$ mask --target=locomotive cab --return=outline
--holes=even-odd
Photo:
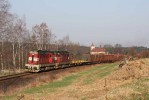
[[[41,51],[39,50],[37,51],[30,51],[30,52],[28,56],[28,63],[26,64],[25,65],[26,70],[32,72],[38,72],[39,70],[39,63],[41,63],[41,59],[40,58],[41,56],[39,52]]]

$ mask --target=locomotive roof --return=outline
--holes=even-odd
[[[69,52],[67,51],[54,51],[42,50],[37,50],[35,51],[30,51],[30,53],[39,54],[37,53],[44,54],[51,53],[55,54],[56,53],[65,54],[69,54]]]
[[[70,53],[67,51],[49,51],[52,53]]]

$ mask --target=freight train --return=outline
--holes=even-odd
[[[48,51],[38,50],[36,51],[30,51],[28,58],[28,62],[29,63],[25,64],[25,69],[30,72],[37,72],[49,70],[60,68],[75,66],[91,64],[100,63],[105,63],[118,61],[122,59],[123,59],[124,56],[119,54],[112,54],[96,55],[90,55],[88,59],[87,57],[86,60],[78,60],[74,59],[72,55],[67,51]]]

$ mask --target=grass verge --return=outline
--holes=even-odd
[[[40,95],[47,95],[43,93],[45,93],[45,91],[49,93],[57,92],[58,89],[64,87],[68,86],[75,82],[79,82],[77,81],[81,78],[85,79],[82,81],[87,84],[92,83],[94,80],[103,78],[104,77],[108,75],[113,71],[115,70],[117,66],[116,65],[118,64],[104,64],[100,66],[95,66],[90,69],[86,71],[83,71],[79,73],[76,73],[72,75],[65,77],[61,80],[53,82],[50,82],[50,83],[39,86],[26,89],[23,91],[19,93],[17,93],[11,96],[6,96],[2,98],[5,100],[15,100],[17,97],[17,95],[22,94],[37,95],[37,94]],[[87,98],[85,97],[81,99],[85,100]]]
[[[83,81],[85,85],[86,84],[90,84],[94,82],[95,80],[100,79],[106,76],[111,74],[116,68],[117,70],[117,64],[106,64],[104,65],[95,67],[90,70],[84,74],[85,77]]]

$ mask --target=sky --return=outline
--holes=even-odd
[[[93,43],[97,45],[110,44],[117,44],[115,43],[121,44],[124,46],[142,46],[149,47],[149,0],[9,0],[9,1],[11,5],[11,12],[16,14],[20,17],[21,17],[25,16],[28,29],[30,29],[37,24],[39,24],[43,22],[46,22],[49,27],[54,34],[56,35],[57,39],[61,39],[65,36],[68,35],[71,41],[75,42],[79,42],[81,45],[85,45],[88,46],[92,44],[90,43]]]

